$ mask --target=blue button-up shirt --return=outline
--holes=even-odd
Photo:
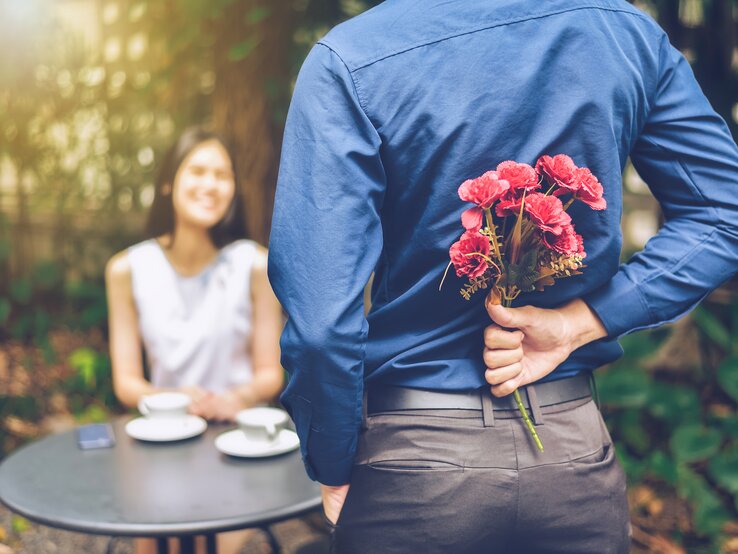
[[[484,386],[483,329],[490,324],[482,291],[466,302],[458,292],[464,282],[451,272],[438,292],[451,245],[461,234],[460,214],[471,206],[458,200],[458,185],[508,160],[534,164],[540,155],[569,154],[578,166],[588,166],[603,184],[608,209],[595,212],[579,201],[568,210],[588,252],[582,275],[563,279],[544,291],[521,294],[513,304],[552,308],[581,296],[600,317],[610,336],[581,347],[544,380],[558,379],[596,368],[623,355],[618,336],[675,321],[738,270],[738,151],[723,119],[710,107],[684,57],[670,44],[663,30],[647,15],[622,0],[390,0],[336,27],[313,47],[299,74],[287,120],[270,243],[269,278],[289,317],[281,339],[282,363],[292,377],[281,399],[295,421],[309,477],[329,485],[349,482],[361,419],[362,390],[366,381],[433,389],[462,390]],[[666,223],[636,256],[621,266],[622,171],[628,156],[662,206]],[[364,316],[362,290],[374,270],[371,312]]]

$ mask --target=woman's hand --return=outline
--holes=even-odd
[[[200,389],[199,391],[194,390],[194,395],[184,389],[179,389],[192,395],[193,401],[190,407],[190,412],[195,415],[202,417],[209,421],[222,421],[231,422],[235,421],[237,413],[245,407],[243,401],[237,393],[233,391],[226,391],[225,393],[217,394]]]
[[[190,414],[199,416],[207,419],[211,419],[209,416],[212,410],[211,405],[211,398],[213,394],[206,390],[196,385],[180,387],[177,391],[188,395],[191,399],[191,403],[188,410]]]

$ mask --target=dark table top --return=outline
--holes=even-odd
[[[79,450],[75,430],[47,437],[20,448],[0,464],[0,500],[12,510],[35,521],[56,527],[96,534],[139,536],[181,535],[224,531],[267,524],[298,515],[321,505],[319,485],[307,478],[298,450],[270,458],[235,458],[222,454],[215,448],[214,441],[218,434],[233,428],[233,425],[210,425],[203,435],[182,441],[169,443],[146,443],[130,438],[123,430],[129,417],[112,421],[117,444],[111,449]]]

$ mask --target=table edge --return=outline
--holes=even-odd
[[[223,532],[248,528],[265,526],[296,517],[313,510],[322,505],[322,500],[319,498],[302,502],[287,509],[275,510],[255,517],[245,518],[233,518],[203,522],[148,524],[85,524],[75,521],[60,519],[51,519],[28,512],[13,505],[4,499],[0,498],[0,502],[13,512],[22,516],[36,523],[68,531],[97,535],[143,537],[180,536]]]

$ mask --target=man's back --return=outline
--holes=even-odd
[[[459,185],[509,159],[532,164],[542,154],[566,153],[600,177],[609,205],[620,206],[622,167],[644,121],[657,73],[659,30],[640,12],[623,1],[561,0],[542,2],[528,0],[435,2],[390,0],[334,29],[316,48],[329,48],[347,65],[362,109],[379,134],[386,185],[381,211],[385,255],[376,269],[369,322],[366,369],[370,379],[382,377],[384,381],[434,387],[439,370],[447,387],[468,388],[483,385],[479,356],[480,332],[490,320],[482,308],[476,310],[457,293],[463,281],[450,274],[440,293],[437,289],[449,258],[448,249],[461,233],[460,212],[467,207],[455,194]],[[617,264],[620,250],[619,208],[597,213],[577,204],[570,211],[578,232],[584,236],[588,266],[584,275],[561,281],[543,293],[521,295],[516,304],[555,305],[603,284]],[[570,371],[592,366],[591,353],[585,361],[570,360]],[[620,354],[615,343],[602,356],[611,358]],[[328,205],[340,202],[340,198],[325,199]],[[470,302],[481,305],[481,294]]]
[[[449,248],[462,232],[460,214],[469,207],[456,196],[460,184],[508,160],[532,164],[542,155],[569,154],[577,165],[589,167],[603,185],[608,209],[596,212],[577,202],[568,211],[587,252],[583,274],[564,279],[542,292],[521,294],[514,304],[553,307],[582,296],[599,315],[611,336],[582,346],[544,380],[556,380],[598,367],[622,355],[617,336],[678,318],[735,270],[737,204],[726,182],[736,185],[737,153],[726,126],[703,97],[688,66],[653,20],[623,0],[389,0],[332,30],[312,51],[300,72],[288,120],[272,232],[269,276],[290,317],[283,338],[283,362],[288,371],[302,368],[323,384],[319,396],[339,399],[332,408],[313,407],[315,428],[345,437],[325,440],[350,454],[358,420],[356,399],[362,380],[430,389],[461,390],[485,386],[481,331],[490,323],[482,292],[467,302],[458,294],[463,281],[450,272],[440,293],[438,288],[449,257]],[[669,222],[659,237],[619,272],[622,169],[629,155],[660,201]],[[373,269],[372,308],[365,322],[360,304],[360,289]],[[293,393],[310,397],[297,374],[285,395],[288,406]],[[329,423],[340,413],[353,415],[347,425]]]

